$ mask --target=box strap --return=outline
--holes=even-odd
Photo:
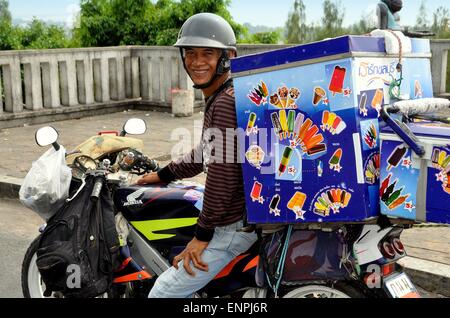
[[[427,190],[428,168],[428,161],[422,159],[420,166],[420,175],[417,186],[416,209],[416,220],[421,221],[426,221],[426,210]]]

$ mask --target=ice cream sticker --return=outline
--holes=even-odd
[[[324,105],[328,105],[329,101],[326,95],[326,90],[319,86],[315,86],[317,87],[314,87],[313,97],[313,101],[312,102],[314,106],[318,106],[321,101]]]
[[[366,183],[372,185],[379,181],[380,175],[380,153],[377,152],[370,156],[367,161],[364,173]]]
[[[248,136],[252,134],[257,134],[258,132],[258,127],[256,126],[255,125],[257,119],[257,115],[253,112],[251,112],[249,116],[248,122],[246,130],[247,137]]]
[[[266,85],[262,80],[261,83],[250,92],[247,96],[255,105],[259,106],[263,105],[267,103],[267,99],[269,95],[269,93],[268,89]]]
[[[364,141],[367,146],[371,149],[375,148],[377,145],[377,131],[375,125],[372,123],[369,128],[365,131],[364,137]]]
[[[277,112],[273,112],[270,116],[273,128],[280,141],[291,138],[290,147],[294,148],[299,147],[307,155],[312,156],[326,151],[326,145],[323,143],[324,139],[323,135],[319,133],[319,127],[313,124],[312,119],[306,118],[304,114],[298,113],[294,110],[289,110],[287,115],[284,109]]]
[[[387,171],[389,171],[394,167],[398,167],[399,163],[401,162],[407,151],[406,145],[402,144],[398,146],[397,147],[391,154],[388,159],[388,164]]]
[[[340,172],[342,168],[340,164],[342,156],[342,149],[340,148],[336,150],[329,161],[330,169],[331,170],[333,170],[337,172]]]
[[[422,86],[419,80],[415,80],[414,87],[414,97],[417,98],[422,98],[423,96],[423,91]]]
[[[342,94],[345,96],[350,96],[351,94],[351,89],[349,88],[345,88],[344,90],[344,84],[346,73],[346,69],[345,67],[335,66],[334,69],[330,83],[328,88],[330,92],[331,92],[333,96],[337,94]]]
[[[296,104],[297,98],[298,100],[302,92],[297,88],[295,87],[289,88],[285,86],[281,86],[276,90],[278,91],[270,95],[270,104],[278,108],[282,108],[295,109],[299,107]]]
[[[392,181],[391,179],[393,175],[391,172],[386,179],[383,180],[380,189],[380,196],[381,200],[390,210],[394,210],[400,206],[405,204],[406,200],[410,197],[410,194],[402,194],[404,187],[397,188],[398,184],[398,179],[391,183]]]
[[[333,135],[339,135],[347,127],[345,122],[343,121],[341,117],[337,116],[335,113],[325,110],[322,114],[322,122],[321,129],[324,131],[328,131]]]
[[[253,186],[251,192],[250,196],[252,200],[252,202],[257,202],[261,204],[265,203],[264,202],[264,198],[261,196],[262,188],[262,184],[259,182],[255,181]]]
[[[246,153],[246,158],[250,165],[257,168],[257,169],[261,169],[261,164],[263,163],[265,156],[265,154],[263,150],[260,146],[256,145],[251,145]]]
[[[274,215],[275,216],[279,217],[281,212],[278,208],[279,202],[280,204],[280,199],[281,199],[279,194],[275,194],[272,198],[270,203],[269,206],[269,213]]]
[[[296,219],[296,220],[300,219],[305,220],[304,216],[305,212],[303,209],[307,196],[307,195],[301,192],[296,192],[292,198],[288,201],[287,208],[291,210],[295,213]]]
[[[432,161],[432,167],[440,171],[436,174],[436,178],[438,182],[442,182],[442,187],[445,193],[450,194],[450,155],[446,151],[436,148],[433,150]]]
[[[344,189],[334,188],[322,193],[316,200],[314,204],[314,213],[323,217],[327,217],[330,216],[330,213],[336,214],[340,213],[340,209],[347,207],[351,199],[352,195]]]

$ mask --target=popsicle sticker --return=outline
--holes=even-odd
[[[380,188],[380,193],[381,201],[389,208],[387,209],[393,210],[397,208],[403,204],[404,205],[406,201],[410,196],[410,194],[402,195],[404,188],[405,187],[397,188],[398,178],[391,184],[391,179],[393,175],[391,172],[383,181]]]
[[[422,87],[419,80],[415,80],[414,87],[414,94],[415,98],[422,98],[423,96],[423,92]]]
[[[255,124],[257,119],[257,115],[253,112],[251,112],[249,116],[248,122],[246,130],[247,137],[248,136],[252,134],[256,134],[258,133],[258,129],[257,125],[255,128]]]
[[[267,99],[269,95],[269,93],[268,89],[266,85],[262,80],[261,83],[254,87],[247,96],[252,102],[258,106],[260,106],[267,103]]]
[[[287,208],[291,210],[295,213],[296,220],[300,219],[305,220],[304,215],[307,212],[303,210],[303,209],[307,196],[307,195],[301,192],[296,192],[293,196],[289,201],[287,205]]]
[[[432,167],[439,170],[439,173],[436,174],[437,181],[442,182],[443,189],[446,193],[450,194],[450,155],[448,155],[446,151],[441,150],[435,147],[431,160],[432,160]]]
[[[367,131],[365,132],[364,137],[364,141],[369,147],[370,148],[375,148],[377,144],[377,131],[375,125],[372,123]]]
[[[338,188],[333,188],[323,193],[319,196],[314,204],[314,213],[324,217],[330,216],[330,212],[333,212],[333,214],[338,214],[342,208],[347,207],[352,197],[351,193],[345,190]]]
[[[351,94],[351,89],[349,88],[344,89],[344,84],[346,73],[346,68],[338,66],[335,66],[330,83],[328,88],[329,90],[332,94],[334,96],[337,94],[344,94],[344,96],[350,96]]]
[[[326,90],[319,86],[315,86],[317,87],[314,87],[313,100],[312,102],[314,106],[319,106],[317,105],[321,102],[325,105],[329,105],[329,101],[326,95]]]
[[[255,181],[253,186],[251,192],[250,196],[252,200],[252,202],[257,202],[261,204],[265,203],[264,202],[264,198],[261,196],[262,188],[262,184],[259,182]]]
[[[367,102],[367,95],[365,92],[361,95],[359,103],[359,113],[365,117],[368,116],[368,111],[366,106]]]
[[[280,204],[280,199],[281,199],[279,194],[275,194],[272,198],[271,201],[269,205],[269,212],[270,214],[274,214],[275,216],[279,217],[281,212],[278,208],[279,202]]]
[[[323,162],[319,160],[317,167],[318,177],[322,177],[323,173]]]
[[[340,164],[342,157],[342,149],[340,148],[336,150],[333,155],[329,161],[330,169],[336,171],[336,172],[340,172],[342,169],[341,165]]]
[[[319,133],[319,127],[313,124],[312,120],[308,118],[304,122],[302,117],[301,124],[295,125],[295,131],[294,135],[295,139],[294,144],[295,146],[299,145],[304,153],[308,154],[310,156],[326,151],[326,146],[327,145],[323,144],[324,139],[323,135]]]
[[[369,158],[368,163],[365,170],[365,179],[366,183],[371,184],[371,185],[376,183],[380,176],[380,155],[379,153],[375,153],[372,157]]]
[[[388,164],[387,171],[389,171],[394,167],[398,167],[399,164],[402,160],[407,151],[407,150],[406,146],[402,144],[403,145],[400,145],[393,151],[388,159]]]
[[[381,107],[383,103],[384,95],[383,89],[377,89],[375,92],[374,96],[371,103],[372,108],[374,108],[378,113],[378,115],[380,115]]]
[[[288,166],[291,158],[294,151],[291,147],[286,147],[283,152],[283,153],[280,164],[278,170],[278,175],[281,176],[285,173]]]
[[[321,129],[324,131],[328,131],[333,135],[338,135],[344,131],[347,126],[345,122],[343,121],[341,117],[337,116],[335,113],[324,110],[322,114],[322,122]]]
[[[256,145],[251,145],[246,153],[246,158],[250,165],[254,166],[258,169],[260,169],[265,157],[265,154],[263,150],[260,146]]]

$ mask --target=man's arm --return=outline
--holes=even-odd
[[[383,30],[388,28],[388,19],[387,10],[385,6],[381,4],[380,3],[377,7],[378,21],[378,26],[380,27],[378,28]]]
[[[165,167],[158,171],[158,175],[160,179],[164,182],[171,182],[175,180],[187,178],[191,178],[203,172],[202,149],[202,145],[200,142],[191,152],[185,155],[179,159],[175,161],[173,161]]]

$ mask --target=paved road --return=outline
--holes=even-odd
[[[38,233],[38,228],[44,221],[34,213],[23,206],[17,200],[5,199],[0,199],[0,249],[2,257],[0,257],[0,280],[3,284],[0,284],[0,298],[15,298],[22,297],[21,285],[21,264],[25,253],[28,246]],[[424,297],[439,297],[441,296],[422,290]]]
[[[28,246],[37,235],[39,225],[43,223],[41,218],[14,200],[0,199],[0,249],[1,253],[0,262],[0,294],[0,298],[12,298],[23,297],[20,284],[21,268],[21,264],[25,253]]]

